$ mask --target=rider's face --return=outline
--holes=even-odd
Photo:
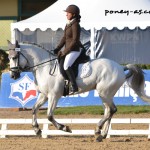
[[[74,14],[67,12],[66,13],[67,19],[70,20],[73,18]]]

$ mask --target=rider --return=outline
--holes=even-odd
[[[59,44],[55,50],[54,51],[55,55],[56,53],[60,59],[59,64],[60,62],[60,69],[64,68],[64,75],[62,76],[68,76],[65,78],[68,78],[72,85],[72,90],[71,88],[70,94],[75,94],[78,92],[78,88],[75,77],[74,73],[71,67],[75,61],[79,56],[81,52],[80,50],[81,46],[80,37],[80,26],[79,24],[81,16],[80,15],[80,10],[78,6],[74,5],[70,5],[66,8],[65,13],[66,11],[66,16],[68,21],[64,30],[64,34]],[[64,46],[65,46],[64,50],[62,50],[60,49]]]

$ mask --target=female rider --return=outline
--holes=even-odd
[[[75,77],[74,73],[71,67],[75,61],[79,56],[81,52],[80,51],[81,46],[80,37],[80,26],[79,24],[81,16],[80,15],[80,10],[78,6],[74,5],[70,5],[66,8],[65,13],[66,11],[66,15],[68,22],[64,30],[64,34],[59,44],[55,50],[54,51],[55,55],[56,53],[60,59],[60,69],[63,69],[62,73],[64,71],[63,75],[66,79],[67,77],[71,83],[72,87],[72,88],[69,94],[75,94],[78,92],[78,88]],[[61,49],[64,45],[65,47],[62,51]]]

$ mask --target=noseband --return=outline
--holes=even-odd
[[[17,65],[15,67],[11,67],[10,70],[10,71],[14,72],[18,72],[19,73],[26,70],[26,68],[22,68],[19,64],[21,63],[19,63],[20,61],[19,57],[20,59],[20,55],[22,55],[26,60],[28,63],[28,60],[21,52],[16,50],[15,48],[14,50],[10,50],[10,53],[14,54],[14,57],[12,57],[13,60],[17,59],[18,61],[17,60]],[[18,48],[17,47],[17,49],[18,49]]]

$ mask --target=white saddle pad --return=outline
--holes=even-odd
[[[91,66],[89,62],[82,64],[80,64],[78,70],[79,68],[78,77],[76,78],[85,78],[91,75],[92,71],[92,70]]]

